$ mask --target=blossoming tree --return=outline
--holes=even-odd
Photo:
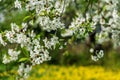
[[[78,0],[11,0],[9,1],[13,4],[9,5],[11,7],[16,11],[20,10],[21,11],[25,10],[28,13],[21,23],[21,25],[18,25],[14,22],[10,24],[11,28],[10,30],[1,31],[0,36],[0,44],[5,47],[9,45],[14,45],[14,47],[8,49],[6,54],[3,54],[3,63],[6,64],[13,62],[19,62],[20,64],[18,70],[18,74],[20,75],[16,78],[18,79],[23,78],[23,79],[27,79],[29,71],[32,69],[32,66],[40,64],[51,59],[50,54],[49,56],[50,52],[51,51],[57,48],[57,49],[61,49],[65,47],[65,45],[71,41],[81,40],[85,40],[90,34],[94,34],[95,40],[95,42],[91,48],[90,51],[92,53],[91,58],[92,60],[97,61],[101,58],[102,58],[104,54],[104,50],[102,48],[98,49],[94,49],[94,45],[97,44],[101,44],[104,42],[111,40],[114,44],[114,48],[117,48],[120,44],[120,38],[119,33],[120,35],[119,26],[120,28],[119,23],[120,19],[118,11],[118,6],[119,0],[81,0],[81,2]],[[72,21],[68,24],[65,23],[65,19],[63,18],[68,8],[74,6],[76,10],[74,10],[73,14]],[[7,2],[7,0],[0,0],[1,4],[5,2]],[[5,18],[0,18],[1,22]],[[81,3],[84,2],[84,4]],[[14,6],[11,5],[14,4]]]

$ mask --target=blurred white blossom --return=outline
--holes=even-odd
[[[4,22],[5,21],[5,17],[4,17],[3,13],[0,13],[0,23]]]
[[[100,59],[104,56],[104,51],[102,50],[98,50],[100,51],[96,50],[94,55],[91,55],[91,59],[94,61],[98,61]],[[93,53],[93,52],[92,51],[92,53]]]
[[[21,1],[17,0],[13,3],[15,4],[15,8],[21,9],[22,8],[21,3]]]
[[[19,53],[20,55],[20,51],[16,51],[12,49],[8,49],[8,55],[5,54],[3,57],[3,63],[6,64],[12,61],[16,61],[18,58]]]
[[[100,59],[96,56],[91,55],[91,59],[94,61],[98,61]]]
[[[0,32],[0,44],[3,44],[1,45],[6,46],[8,44],[3,40],[2,35]]]
[[[29,74],[30,70],[31,72],[32,66],[28,65],[26,65],[23,63],[20,64],[22,65],[19,65],[18,73],[20,77],[19,79],[27,80],[26,79],[28,78]]]
[[[60,18],[53,18],[53,19],[52,21],[49,17],[45,16],[43,17],[39,17],[37,21],[37,23],[39,23],[41,28],[44,30],[48,31],[49,32],[52,30],[63,29],[64,28],[64,24],[62,22],[61,24]]]
[[[90,50],[90,53],[93,53],[94,51],[94,49],[92,47]]]

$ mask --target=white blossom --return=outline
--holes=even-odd
[[[65,32],[62,33],[61,36],[64,37],[72,36],[74,32],[72,29],[66,29]]]
[[[43,17],[39,17],[37,21],[37,23],[39,23],[42,29],[47,31],[50,32],[52,30],[63,29],[64,28],[64,24],[62,22],[61,24],[60,18],[53,18],[53,19],[52,21],[49,17],[45,16]]]
[[[65,12],[65,8],[69,5],[70,0],[64,0],[66,1],[62,0],[64,1],[56,0],[58,1],[50,0],[46,0],[48,1],[42,0],[28,0],[28,3],[26,5],[26,10],[29,11],[35,10],[37,15],[38,15],[45,11],[45,12],[50,13],[52,8],[54,8],[54,12],[53,10],[54,14],[58,13],[58,15],[59,15],[64,12]],[[47,7],[46,5],[47,3]]]
[[[6,55],[3,56],[3,61],[1,61],[5,64],[10,63],[10,58]]]
[[[56,44],[60,44],[59,43],[58,37],[54,36],[49,40],[46,38],[42,41],[44,42],[46,48],[51,49],[52,49],[52,46],[54,50],[56,46]]]
[[[104,56],[104,51],[102,50],[98,50],[100,51],[96,50],[95,53],[95,55],[91,55],[91,59],[94,61],[98,61],[100,59]]]
[[[23,32],[27,31],[28,26],[27,23],[22,23],[22,26]]]
[[[73,23],[72,21],[71,24],[70,24],[68,29],[65,29],[65,33],[64,31],[61,35],[64,37],[71,36],[75,35],[77,38],[81,38],[85,36],[86,38],[87,34],[88,33],[84,33],[86,32],[86,27],[88,26],[84,26],[83,23],[85,23],[86,19],[81,15],[79,14],[77,18],[73,19]],[[87,18],[89,18],[88,16]],[[86,21],[86,23],[87,23],[87,22]],[[92,27],[91,28],[92,30]]]
[[[104,55],[104,51],[102,50],[101,49],[97,55],[98,58],[102,58]]]
[[[20,55],[20,51],[14,51],[13,49],[10,49],[9,48],[8,53],[10,57],[11,62],[12,61],[16,61],[18,58],[19,53]]]
[[[95,56],[91,55],[91,59],[94,61],[98,61],[99,60],[97,56]]]
[[[27,37],[24,33],[19,33],[21,34],[16,34],[17,38],[16,36],[16,43],[20,44],[22,48],[25,44],[26,45],[29,43],[30,39],[28,38]]]
[[[92,47],[90,50],[90,53],[93,53],[94,51],[94,49]]]
[[[21,9],[22,8],[21,3],[21,2],[17,0],[13,3],[15,4],[15,8]]]
[[[50,59],[49,52],[48,51],[43,49],[40,49],[36,51],[34,50],[33,52],[31,49],[30,54],[30,56],[32,64],[33,65],[40,64],[44,62],[45,61],[51,60]]]
[[[8,55],[5,54],[3,57],[3,62],[4,64],[9,63],[12,61],[16,61],[18,58],[19,53],[20,55],[20,51],[16,51],[12,49],[8,49]]]
[[[19,26],[15,23],[11,23],[11,31],[14,32],[19,32],[20,30]]]
[[[10,43],[14,43],[16,40],[14,38],[15,32],[10,31],[6,31],[5,34],[5,35],[7,39]]]
[[[3,40],[2,35],[0,32],[0,44],[3,44],[1,45],[6,46],[8,44]]]
[[[28,78],[29,74],[30,70],[31,72],[32,66],[28,65],[26,65],[23,63],[20,64],[22,65],[19,65],[18,73],[20,77],[23,77],[20,79],[24,79],[24,80]]]
[[[96,38],[97,42],[101,44],[102,43],[106,41],[106,42],[110,40],[109,37],[109,33],[107,32],[101,32],[97,34],[96,33]]]
[[[24,69],[24,63],[21,63],[21,65],[19,65],[18,73],[21,77],[22,76],[24,72],[23,73]]]

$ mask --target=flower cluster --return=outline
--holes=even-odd
[[[98,10],[96,10],[93,14],[93,19],[92,19],[95,25],[96,29],[97,33],[96,35],[96,39],[97,43],[103,44],[102,43],[110,40],[110,38],[113,42],[115,48],[119,46],[117,43],[119,43],[119,28],[120,30],[118,23],[119,25],[119,22],[120,18],[118,14],[118,10],[117,3],[118,5],[118,0],[115,1],[111,0],[104,0],[106,1],[101,1],[101,2],[98,6]],[[96,28],[102,28],[99,30]],[[96,9],[96,7],[93,8]],[[102,10],[99,10],[100,9]]]
[[[22,61],[22,59],[24,59],[28,60],[31,65],[21,64],[19,67],[19,68],[18,72],[21,77],[25,78],[28,76],[28,72],[30,71],[32,66],[38,64],[42,63],[51,59],[51,58],[49,55],[49,50],[55,49],[57,44],[59,44],[60,46],[59,37],[57,37],[57,35],[50,36],[48,37],[44,36],[44,39],[42,35],[42,40],[41,37],[39,35],[34,32],[35,31],[28,28],[29,26],[30,28],[29,24],[32,20],[27,23],[23,23],[20,26],[15,23],[11,23],[11,30],[7,30],[0,34],[0,43],[4,46],[11,44],[13,44],[17,45],[15,49],[16,50],[10,49],[8,49],[8,54],[5,54],[3,57],[3,63],[6,64],[12,61]],[[66,7],[69,3],[69,0],[63,1],[65,0],[56,0],[58,1],[52,0],[28,0],[24,2],[23,2],[19,0],[15,0],[14,5],[16,6],[14,7],[22,10],[23,7],[24,9],[25,7],[26,11],[35,12],[34,18],[35,16],[36,20],[37,21],[34,21],[33,25],[35,24],[39,24],[39,27],[44,31],[46,31],[50,33],[52,31],[56,31],[59,29],[63,29],[65,28],[64,23],[61,22],[61,17],[60,17],[65,11]],[[23,58],[18,59],[18,55],[22,55],[23,53],[23,51],[17,51],[18,49],[25,50],[23,49],[27,50],[27,52]],[[21,4],[25,3],[24,4],[24,5]],[[35,27],[33,26],[32,26],[33,28]]]
[[[17,77],[17,80],[21,79],[25,79],[24,80],[28,78],[29,75],[28,75],[32,68],[30,65],[26,65],[23,63],[22,62],[20,66],[19,64],[19,68],[18,71],[19,77]]]
[[[38,24],[40,24],[40,27],[44,30],[50,32],[52,30],[63,29],[64,28],[64,24],[62,22],[61,24],[60,17],[56,18],[57,17],[53,18],[53,19],[52,21],[49,17],[45,16],[42,17],[40,16],[37,21]]]
[[[20,44],[22,48],[23,47],[23,45],[26,45],[27,43],[29,43],[30,39],[29,37],[27,37],[27,35],[25,34],[25,31],[27,27],[25,26],[24,25],[26,25],[26,23],[22,23],[22,28],[19,28],[19,26],[14,23],[11,23],[11,31],[5,31],[4,35],[5,34],[5,37],[6,37],[7,41],[9,41],[10,43],[17,43],[17,44]],[[23,31],[21,31],[23,29]],[[23,25],[23,24],[25,24]]]
[[[47,39],[47,37],[42,41],[44,44],[39,43],[41,42],[40,38],[36,38],[36,34],[32,31],[30,33],[26,33],[27,28],[27,24],[23,23],[22,26],[22,28],[18,28],[20,27],[14,23],[11,23],[11,31],[5,31],[4,39],[5,37],[9,43],[12,43],[20,45],[21,48],[24,48],[25,47],[28,51],[30,53],[30,57],[32,64],[39,64],[43,62],[44,61],[50,60],[49,54],[48,50],[51,49],[55,49],[56,44],[59,44],[59,40],[57,36],[53,36],[52,38],[49,39],[51,40]],[[3,43],[4,47],[7,43],[2,39],[2,35],[0,35],[1,36],[0,41],[2,45]],[[6,60],[5,58],[7,57],[4,57],[4,60]],[[9,52],[8,53],[9,55]],[[14,55],[14,52],[13,53]]]
[[[91,26],[94,24],[90,23],[89,22],[89,16],[90,15],[86,14],[87,17],[85,18],[81,15],[79,14],[77,18],[72,21],[74,22],[71,22],[71,24],[68,29],[64,30],[66,31],[61,34],[63,37],[72,36],[74,35],[78,38],[87,37],[89,32],[93,31],[94,27]]]
[[[14,61],[18,60],[18,56],[20,53],[20,51],[14,51],[13,49],[9,49],[8,51],[8,55],[4,55],[3,58],[3,63],[6,64],[12,62],[10,61]]]
[[[35,31],[28,32],[26,31],[27,29],[27,25],[26,23],[22,23],[22,27],[20,27],[14,23],[11,23],[11,29],[9,32],[8,30],[4,32],[1,34],[0,35],[0,43],[5,46],[8,44],[16,44],[20,47],[22,48],[20,49],[25,48],[26,48],[27,52],[28,50],[29,56],[28,56],[30,59],[30,63],[33,65],[39,64],[45,62],[43,61],[47,61],[51,59],[51,56],[50,58],[48,50],[51,49],[55,49],[57,43],[58,45],[59,43],[59,41],[57,36],[53,36],[52,38],[47,39],[47,37],[43,40],[44,41],[40,40],[40,37],[36,38],[37,35],[33,32]],[[3,57],[3,63],[6,64],[12,62],[10,61],[14,61],[18,60],[18,55],[23,54],[19,52],[21,51],[14,51],[13,49],[9,49],[8,52],[8,56],[6,53]],[[5,38],[5,40],[2,39]],[[43,43],[40,43],[41,42]],[[17,50],[17,47],[16,48]]]
[[[26,5],[26,10],[29,11],[35,10],[36,14],[38,15],[44,12],[48,13],[47,14],[51,13],[51,10],[53,10],[52,14],[53,13],[54,14],[58,14],[59,15],[65,11],[65,7],[68,5],[69,1],[70,0],[56,0],[58,1],[52,0],[28,0],[28,3]],[[65,4],[65,5],[64,6],[64,4]]]
[[[8,44],[3,40],[2,35],[1,33],[0,36],[0,44],[3,44],[1,45],[6,46]]]
[[[50,41],[46,38],[43,40],[44,42],[45,47],[48,49],[52,49],[52,46],[54,50],[57,43],[58,44],[59,44],[58,37],[54,36],[50,39]]]
[[[21,3],[21,2],[17,0],[13,3],[15,4],[15,8],[21,9],[22,8]]]
[[[94,55],[91,55],[91,59],[94,61],[97,61],[104,56],[104,51],[102,50],[98,50],[100,51],[96,50]],[[93,50],[89,50],[92,51],[93,54],[94,50]]]
[[[120,31],[119,24],[120,18],[118,14],[118,9],[117,4],[118,6],[118,0],[115,1],[111,0],[102,0],[98,2],[93,4],[90,8],[91,9],[89,9],[81,16],[82,15],[78,12],[79,13],[78,17],[73,20],[73,22],[71,22],[71,24],[68,29],[66,29],[64,33],[62,35],[63,37],[70,36],[71,36],[75,35],[77,39],[78,38],[87,37],[87,35],[90,33],[88,32],[93,32],[93,30],[96,34],[95,35],[96,44],[102,44],[104,42],[111,40],[113,41],[114,47],[115,48],[119,46],[120,46],[120,38],[119,33],[120,35],[119,29]],[[91,58],[95,61],[97,61],[99,57],[97,56],[92,56]],[[85,25],[86,24],[88,25]]]
[[[22,23],[21,27],[20,27],[16,24],[15,23],[11,23],[11,30],[7,31],[9,30],[7,30],[4,32],[0,34],[0,43],[4,46],[11,44],[18,44],[16,45],[22,49],[24,49],[24,47],[27,51],[29,55],[25,58],[29,57],[30,58],[26,60],[29,60],[31,64],[31,68],[34,65],[42,63],[45,61],[47,61],[51,59],[51,57],[49,55],[49,50],[55,49],[56,45],[61,43],[59,43],[59,38],[56,36],[54,36],[50,38],[45,37],[42,41],[39,36],[38,38],[37,36],[32,29],[32,31],[30,31],[26,28],[28,27],[27,24],[28,23]],[[3,57],[3,63],[6,64],[11,62],[12,61],[17,61],[18,59],[18,55],[22,55],[23,54],[19,52],[21,51],[16,51],[12,49],[8,49],[8,54],[5,54]],[[26,74],[23,70],[24,74],[25,76]],[[20,49],[16,47],[15,49]],[[21,71],[21,70],[22,69],[18,70]],[[20,58],[19,61],[21,60]]]

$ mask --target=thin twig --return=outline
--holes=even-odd
[[[64,9],[65,9],[65,2],[66,4],[65,0],[64,0],[63,5],[63,7],[60,17],[62,17]]]

